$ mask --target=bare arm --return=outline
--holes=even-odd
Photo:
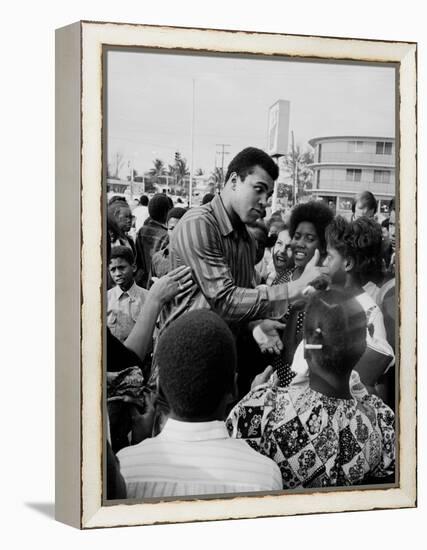
[[[124,342],[124,345],[138,355],[141,361],[143,361],[151,345],[153,333],[158,316],[164,304],[176,296],[188,289],[192,284],[190,268],[181,266],[156,281],[149,291],[143,307],[130,334]]]

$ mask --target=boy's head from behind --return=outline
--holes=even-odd
[[[365,351],[366,347],[366,336],[367,324],[366,315],[363,309],[351,292],[341,288],[332,286],[329,290],[316,292],[310,299],[307,305],[304,326],[305,356],[311,369],[319,369],[337,375],[349,373],[357,363]]]
[[[197,310],[183,314],[167,328],[159,340],[156,357],[159,368],[159,384],[166,397],[173,414],[177,419],[185,421],[206,421],[218,419],[224,415],[228,397],[233,397],[236,362],[236,351],[234,338],[228,326],[218,315],[208,310]]]
[[[382,242],[382,232],[381,227],[373,218],[362,217],[350,222],[338,215],[326,228],[327,254],[324,265],[329,268],[329,274],[334,284],[343,285],[351,277],[352,281],[360,285],[364,285],[369,281],[377,282],[381,274]]]
[[[131,249],[124,246],[115,246],[117,247],[112,247],[109,262],[109,271],[114,283],[124,291],[128,290],[133,285],[136,269],[134,257]]]

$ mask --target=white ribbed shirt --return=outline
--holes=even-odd
[[[117,456],[120,462],[121,472],[126,482],[128,498],[157,498],[175,496],[182,496],[282,490],[281,474],[277,465],[270,459],[253,450],[244,440],[230,438],[224,422],[220,421],[202,422],[184,422],[168,419],[161,433],[157,436],[121,450]]]

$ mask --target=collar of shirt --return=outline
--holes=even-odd
[[[220,439],[229,439],[229,435],[224,422],[222,421],[194,422],[185,422],[176,420],[169,418],[164,426],[162,432],[156,437],[182,441],[202,441]]]
[[[145,221],[144,225],[146,226],[148,225],[157,226],[167,230],[167,226],[166,225],[159,222],[150,217]]]
[[[219,227],[222,235],[227,236],[233,233],[236,239],[242,239],[250,241],[250,236],[245,226],[242,222],[238,227],[234,227],[232,223],[226,210],[220,195],[216,195],[209,204],[210,204],[213,212],[218,222]]]
[[[117,284],[113,289],[113,295],[114,299],[118,301],[125,293],[133,300],[137,299],[139,296],[136,286],[135,282],[133,282],[132,286],[126,291],[122,291],[122,290]]]
[[[233,232],[234,228],[229,217],[222,200],[220,195],[216,195],[209,204],[218,222],[219,227],[222,235],[226,236]]]

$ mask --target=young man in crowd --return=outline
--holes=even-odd
[[[201,207],[191,209],[181,221],[172,235],[170,248],[172,268],[181,265],[190,266],[195,283],[182,298],[166,309],[163,321],[164,327],[189,309],[209,308],[215,311],[231,326],[236,328],[239,323],[245,323],[258,318],[281,318],[291,302],[298,298],[309,282],[319,275],[322,268],[315,266],[319,256],[314,258],[298,281],[271,287],[254,285],[254,271],[256,248],[254,240],[248,233],[245,224],[251,224],[264,217],[268,200],[273,191],[274,180],[278,178],[278,168],[273,159],[260,149],[249,147],[240,152],[231,162],[227,170],[224,187],[220,195],[216,195],[211,202]]]
[[[151,262],[153,254],[162,248],[168,242],[168,233],[166,225],[167,214],[173,205],[171,200],[164,193],[158,193],[153,196],[148,205],[149,218],[145,222],[138,232],[136,239],[137,261],[138,272],[136,280],[139,285],[144,288],[148,288],[148,280],[151,266]]]
[[[282,475],[284,489],[293,489],[297,487],[321,487],[355,485],[367,483],[394,482],[395,447],[394,414],[377,396],[369,395],[354,398],[350,393],[349,384],[351,373],[365,352],[367,323],[365,312],[351,291],[333,287],[329,290],[317,292],[311,297],[307,307],[304,325],[304,353],[309,369],[308,383],[304,386],[275,387],[268,383],[262,383],[262,376],[255,381],[253,390],[238,403],[229,416],[227,425],[232,436],[246,441],[261,453],[272,458],[279,465]]]
[[[112,247],[108,269],[111,277],[116,286],[107,291],[107,325],[110,329],[111,333],[119,340],[123,342],[129,335],[142,308],[148,291],[135,284],[134,277],[136,270],[135,260],[131,249],[123,246]]]
[[[160,434],[141,443],[121,450],[118,454],[122,474],[126,482],[127,498],[163,497],[280,490],[282,486],[280,471],[273,461],[260,455],[243,442],[229,437],[224,421],[228,405],[235,399],[235,383],[236,351],[233,335],[225,322],[213,312],[206,310],[187,312],[170,325],[160,338],[157,351],[157,359],[159,367],[159,384],[170,406],[170,414]]]
[[[168,240],[163,246],[162,249],[153,254],[151,262],[151,270],[148,285],[152,285],[152,277],[158,278],[166,274],[171,269],[170,265],[169,242]],[[177,224],[187,211],[186,209],[179,207],[175,207],[168,211],[166,223],[169,239]]]

